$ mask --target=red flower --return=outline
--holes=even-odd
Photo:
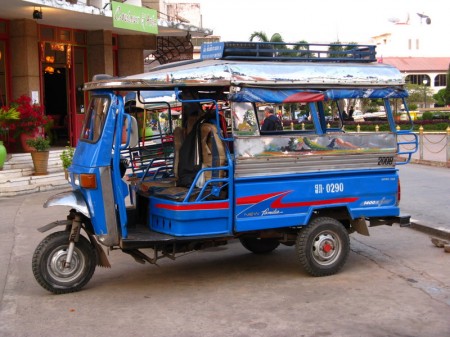
[[[9,124],[9,128],[13,133],[14,137],[18,137],[22,133],[32,134],[41,128],[45,128],[51,121],[51,119],[44,115],[44,111],[43,106],[32,102],[31,98],[26,95],[22,95],[11,103],[11,107],[15,107],[20,114],[20,120],[13,121]]]

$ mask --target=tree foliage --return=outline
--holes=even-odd
[[[450,103],[450,63],[449,66],[447,73],[446,82],[445,94],[444,97],[445,101],[445,105],[449,105]]]
[[[330,43],[330,47],[328,49],[329,55],[327,55],[331,58],[344,57],[348,54],[343,53],[346,51],[354,49],[357,45],[357,43],[355,42],[343,43],[338,40],[339,41],[332,42]]]
[[[407,99],[408,106],[411,106],[412,104],[423,105],[425,101],[425,99],[427,103],[434,102],[434,97],[432,97],[432,93],[430,88],[422,85],[414,84],[407,84],[406,88],[408,92],[409,96]]]
[[[436,105],[441,107],[446,105],[446,94],[447,90],[445,87],[444,89],[440,89],[437,93],[433,95],[433,99],[436,101]]]
[[[265,32],[260,31],[258,32],[253,32],[250,37],[249,41],[254,41],[254,39],[258,39],[261,42],[284,42],[283,38],[282,37],[279,33],[274,33],[269,40],[268,37]]]

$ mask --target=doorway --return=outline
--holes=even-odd
[[[50,139],[52,146],[64,146],[68,145],[69,139],[70,122],[69,113],[69,83],[71,59],[71,46],[66,44],[58,43],[46,42],[41,44],[42,74],[42,81],[43,101],[46,115],[50,117],[53,121],[52,126],[47,130],[47,135]]]
[[[52,126],[48,133],[53,146],[63,146],[68,145],[69,138],[68,111],[68,94],[67,85],[68,81],[66,68],[58,66],[55,67],[51,66],[45,66],[44,69],[43,79],[44,85],[44,103],[46,115],[52,118],[53,122]]]

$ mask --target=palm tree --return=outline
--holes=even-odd
[[[295,56],[302,57],[314,57],[314,54],[311,54],[309,51],[309,45],[307,41],[306,40],[302,40],[295,43],[297,44],[293,47],[293,50],[300,51],[306,51],[304,52],[300,52]]]
[[[330,47],[328,49],[328,57],[332,58],[339,57],[344,57],[348,55],[342,52],[344,51],[353,50],[357,46],[357,42],[350,42],[346,44],[341,43],[338,39],[338,41],[330,43]]]
[[[269,40],[267,36],[264,32],[260,31],[258,32],[256,31],[251,34],[249,41],[254,41],[254,39],[258,39],[261,42],[274,42],[278,44],[273,45],[273,49],[282,49],[287,50],[289,49],[285,43],[282,37],[279,33],[274,33]],[[297,51],[303,50],[307,52],[295,53],[289,51],[283,52],[278,52],[275,56],[283,56],[312,57],[315,55],[312,55],[308,52],[309,48],[308,42],[304,40],[300,40],[302,41],[295,42],[301,45],[296,45],[291,49]]]
[[[281,49],[286,51],[287,47],[284,43],[283,39],[279,33],[274,33],[269,40],[264,32],[260,31],[261,32],[254,32],[250,37],[250,41],[253,41],[256,37],[261,42],[273,42],[277,43],[273,45],[267,44],[262,46],[263,49]],[[282,52],[277,52],[271,55],[274,56],[282,56],[287,54]]]
[[[251,34],[249,41],[253,41],[256,37],[260,42],[285,42],[279,33],[275,33],[271,36],[270,41],[267,36],[263,31],[257,32],[255,30],[255,32]]]

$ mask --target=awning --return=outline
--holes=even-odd
[[[373,99],[382,98],[399,98],[408,97],[408,93],[406,90],[398,88],[355,89],[331,89],[322,91],[316,90],[287,89],[281,90],[277,90],[261,88],[244,88],[238,92],[229,96],[230,101],[239,102],[279,103],[307,103],[327,100],[363,98],[369,98]]]
[[[381,88],[377,89],[330,89],[325,92],[327,99],[331,100],[349,98],[369,98],[373,99],[382,98],[403,98],[408,97],[408,93],[406,90],[398,88]]]
[[[291,89],[279,90],[265,89],[259,88],[244,88],[238,92],[233,94],[229,96],[230,101],[239,102],[250,102],[273,103],[285,103],[308,102],[315,102],[324,100],[324,93],[320,91],[306,90]]]

